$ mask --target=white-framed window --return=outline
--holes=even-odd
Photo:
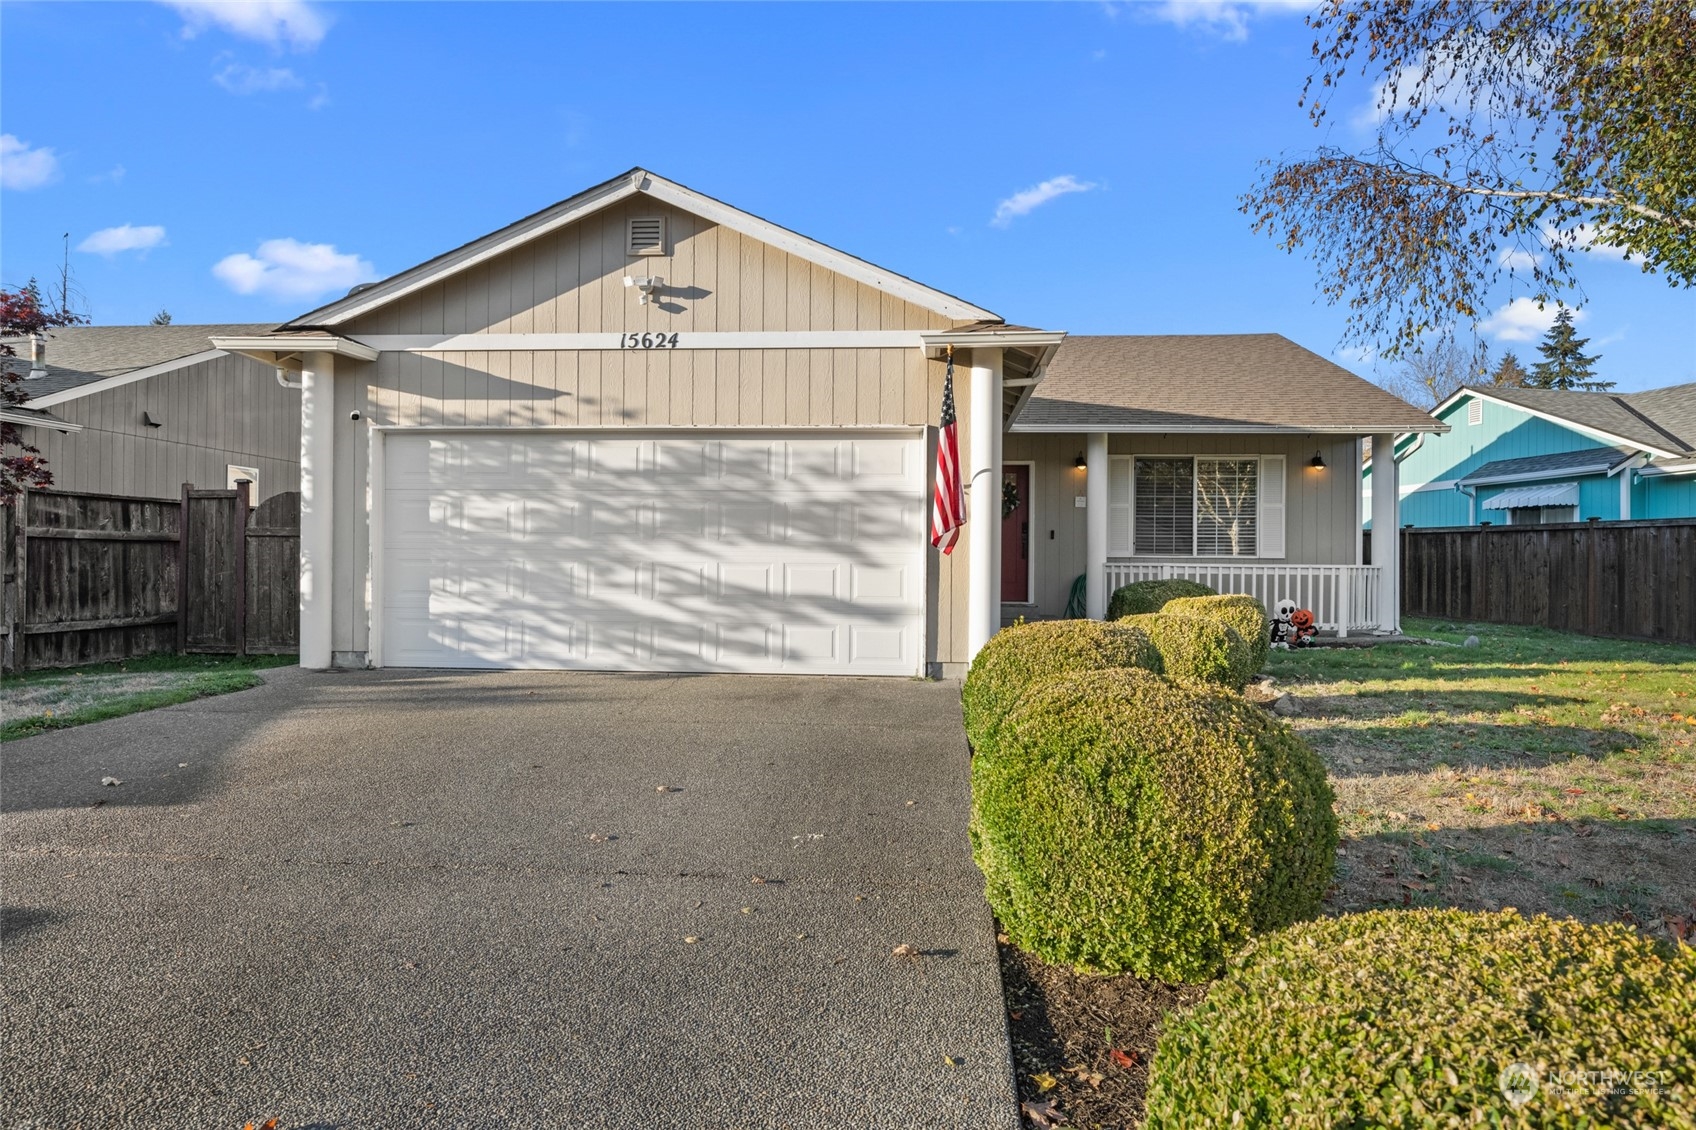
[[[1577,507],[1573,505],[1518,507],[1507,510],[1509,525],[1525,525],[1567,523],[1577,522]]]
[[[238,481],[246,479],[250,484],[249,489],[249,501],[256,503],[259,498],[259,481],[257,468],[233,465],[227,465],[226,484],[226,489],[235,490]]]
[[[1114,456],[1110,462],[1109,501],[1109,553],[1153,557],[1282,558],[1285,554],[1285,455],[1151,456]]]

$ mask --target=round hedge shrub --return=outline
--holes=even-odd
[[[1107,620],[1116,620],[1124,616],[1156,612],[1161,610],[1168,601],[1179,598],[1216,595],[1216,590],[1197,582],[1179,579],[1136,582],[1119,588],[1111,595],[1106,613]]]
[[[1244,594],[1221,595],[1178,598],[1168,602],[1162,611],[1169,613],[1214,617],[1232,627],[1250,648],[1252,667],[1251,674],[1263,668],[1269,656],[1271,621],[1263,605],[1254,597]]]
[[[1144,670],[1116,669],[1061,676],[1033,686],[1002,726],[992,751],[973,760],[971,837],[975,859],[986,880],[986,897],[1013,943],[1045,959],[1088,971],[1137,974],[1172,981],[1200,981],[1217,975],[1226,957],[1256,932],[1279,928],[1316,912],[1332,875],[1338,831],[1321,760],[1289,728],[1240,697],[1220,691],[1180,686]]]
[[[1146,632],[1161,657],[1161,668],[1168,677],[1183,683],[1210,685],[1239,691],[1258,668],[1250,646],[1235,629],[1217,617],[1160,612],[1122,618],[1117,623],[1138,627]]]
[[[1451,910],[1389,910],[1305,923],[1257,941],[1232,961],[1228,974],[1193,1011],[1168,1021],[1153,1060],[1145,1128],[1155,1130],[1213,1127],[1456,1127],[1467,1126],[1696,1128],[1696,949],[1659,947],[1622,925],[1593,926],[1551,918]],[[1516,1108],[1498,1085],[1503,1068],[1516,1062],[1534,1067],[1541,1081],[1529,1100]],[[1625,1080],[1577,1073],[1623,1072]],[[1655,1072],[1632,1081],[1629,1072]]]
[[[1033,682],[1062,674],[1116,667],[1160,668],[1160,656],[1144,630],[1130,625],[1089,620],[1027,621],[1004,628],[990,639],[974,659],[961,690],[965,730],[975,752],[988,746],[1003,719]]]

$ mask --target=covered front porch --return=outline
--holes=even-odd
[[[1359,468],[1366,435],[1282,432],[1020,434],[1016,427],[1004,443],[1001,548],[1002,622],[1081,615],[1101,618],[1115,589],[1133,582],[1184,578],[1221,592],[1251,594],[1270,611],[1283,599],[1312,611],[1321,630],[1341,636],[1399,632],[1394,538],[1383,552],[1393,559],[1365,563],[1361,532],[1369,502],[1361,494]],[[1373,513],[1374,524],[1394,529],[1395,515]]]

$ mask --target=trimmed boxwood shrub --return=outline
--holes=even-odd
[[[1240,697],[1212,689],[1183,687],[1143,670],[1115,669],[1062,676],[1032,686],[1002,726],[992,749],[974,759],[971,837],[975,859],[986,880],[986,897],[1012,942],[1048,961],[1097,972],[1129,972],[1170,981],[1199,981],[1217,975],[1226,957],[1256,932],[1276,929],[1316,912],[1332,875],[1338,832],[1329,788],[1320,759],[1289,728]]]
[[[1389,910],[1306,923],[1253,942],[1195,1010],[1169,1020],[1152,1062],[1146,1130],[1239,1127],[1651,1126],[1691,1130],[1696,1118],[1696,949],[1660,947],[1620,924],[1596,926],[1505,911]],[[1517,1062],[1532,1066],[1541,1079],[1530,1100],[1514,1108],[1499,1087],[1502,1069]],[[1577,1075],[1572,1072],[1622,1072],[1624,1079]],[[1657,1073],[1633,1081],[1631,1071]]]
[[[1066,673],[1117,667],[1160,669],[1160,656],[1144,630],[1130,625],[1087,620],[1019,622],[996,633],[975,657],[961,690],[965,730],[974,750],[982,750],[1028,686],[1036,681]]]
[[[1269,655],[1271,622],[1263,605],[1254,597],[1244,594],[1221,595],[1178,598],[1168,602],[1163,612],[1213,617],[1231,626],[1251,649],[1252,674],[1263,669]]]
[[[1210,685],[1240,690],[1257,669],[1250,646],[1232,627],[1216,617],[1160,612],[1122,618],[1116,623],[1138,627],[1148,634],[1161,658],[1161,668],[1168,677],[1183,683]]]
[[[1107,620],[1115,620],[1126,616],[1160,611],[1168,601],[1179,598],[1216,595],[1216,591],[1206,585],[1183,579],[1139,581],[1119,588],[1111,595],[1106,613]]]

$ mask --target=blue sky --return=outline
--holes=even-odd
[[[1337,349],[1344,318],[1318,300],[1313,266],[1252,232],[1235,204],[1263,157],[1364,137],[1346,112],[1322,135],[1296,104],[1313,41],[1299,6],[1257,3],[657,5],[270,2],[237,6],[202,3],[6,3],[0,8],[1,278],[8,287],[56,272],[68,231],[74,277],[97,324],[136,323],[167,307],[179,322],[283,320],[360,280],[391,274],[632,167],[641,166],[1027,324],[1091,333],[1278,331],[1327,355]],[[1580,328],[1623,391],[1696,379],[1696,295],[1607,256],[1588,256]],[[1484,334],[1494,347],[1532,356],[1540,317],[1502,292]],[[1348,352],[1337,359],[1370,376],[1371,364]],[[1372,99],[1366,82],[1354,93],[1363,111]]]

